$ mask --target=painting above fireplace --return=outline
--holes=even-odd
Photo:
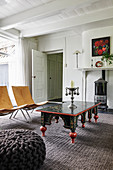
[[[101,56],[106,53],[110,54],[110,37],[102,37],[104,38],[100,38],[92,39],[92,55],[93,57],[100,56]]]

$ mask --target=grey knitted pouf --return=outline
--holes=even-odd
[[[44,143],[42,138],[37,134],[36,133],[29,130],[15,129],[11,129],[13,130],[1,130],[0,133],[0,170],[37,170],[43,163],[45,158],[46,152],[45,144]]]

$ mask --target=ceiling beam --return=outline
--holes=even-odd
[[[13,28],[19,24],[25,23],[30,21],[29,20],[36,18],[39,19],[49,16],[51,16],[51,15],[60,13],[61,10],[64,10],[68,8],[77,8],[82,7],[87,4],[90,4],[96,1],[99,1],[97,0],[66,0],[68,1],[64,0],[57,0],[55,1],[54,1],[50,3],[44,4],[45,5],[35,7],[31,9],[25,11],[8,17],[4,19],[1,19],[0,22],[0,27],[5,30],[8,29],[9,29]]]
[[[17,35],[17,31],[12,29],[12,30],[7,31],[3,30],[0,28],[0,36],[2,36],[6,38],[14,39],[18,39],[20,35],[19,31]],[[16,33],[15,34],[15,32],[16,32]]]
[[[37,27],[25,30],[22,31],[22,35],[25,37],[29,37],[41,35],[48,34],[54,32],[56,32],[64,30],[78,26],[86,24],[88,24],[96,22],[102,21],[113,18],[113,6],[112,8],[108,8],[103,10],[94,12],[89,14],[82,15],[77,17],[70,18],[62,21],[56,22],[58,23],[53,23],[39,27]]]

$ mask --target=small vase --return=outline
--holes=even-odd
[[[110,65],[109,66],[109,61],[105,61],[104,64],[105,67],[109,67]]]

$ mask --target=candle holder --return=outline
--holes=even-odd
[[[66,95],[65,93],[66,96],[71,95],[71,103],[68,107],[71,109],[74,109],[78,107],[72,103],[74,103],[74,95],[79,95],[79,87],[74,88],[70,88],[66,87]]]

